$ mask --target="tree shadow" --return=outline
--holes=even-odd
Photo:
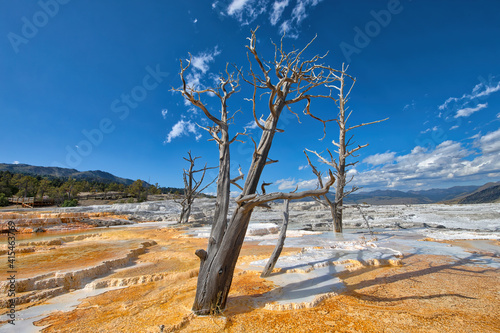
[[[486,268],[481,270],[464,268],[468,264],[477,264],[476,259],[482,256],[473,254],[465,258],[442,264],[434,265],[430,263],[431,267],[411,271],[384,277],[378,277],[350,285],[347,292],[343,283],[336,280],[337,272],[335,272],[334,266],[329,266],[328,272],[304,281],[290,283],[268,292],[247,296],[234,296],[228,298],[228,309],[230,313],[234,314],[251,312],[254,309],[262,308],[268,303],[278,301],[287,301],[292,302],[316,295],[337,291],[346,293],[360,299],[366,299],[376,302],[397,302],[411,299],[420,300],[433,299],[447,297],[456,297],[464,299],[476,299],[476,298],[463,295],[450,293],[444,294],[418,295],[413,295],[393,298],[387,297],[380,297],[359,293],[359,289],[405,280],[411,280],[415,278],[437,273],[448,270],[460,275],[473,274],[479,276],[487,272],[497,272],[499,269],[491,268]],[[359,269],[350,273],[350,277],[360,275],[370,270],[382,268],[380,267],[368,267],[364,269]],[[280,275],[288,273],[276,273],[273,275]],[[407,258],[417,255],[413,254],[406,257]],[[362,259],[362,253],[357,257]],[[295,273],[298,274],[311,274],[309,273]]]
[[[395,302],[413,299],[422,300],[426,300],[447,297],[456,297],[464,299],[478,299],[474,297],[465,296],[460,294],[453,294],[449,293],[445,294],[439,294],[420,296],[415,296],[393,297],[394,298],[388,297],[381,297],[360,293],[356,291],[349,291],[347,294],[354,297],[359,299],[366,300],[374,302]]]
[[[348,285],[351,290],[361,289],[372,286],[410,279],[440,272],[446,270],[453,270],[456,274],[465,273],[477,274],[478,276],[486,272],[494,272],[499,270],[492,268],[486,268],[482,270],[477,270],[467,269],[460,266],[464,266],[468,264],[475,263],[474,260],[481,257],[480,255],[473,254],[467,257],[457,260],[451,263],[441,264],[434,266],[429,262],[430,267],[414,271],[397,274],[387,277],[379,277],[369,280],[362,281],[356,284]],[[355,271],[350,274],[350,277],[362,274],[367,271],[362,269],[361,270]]]

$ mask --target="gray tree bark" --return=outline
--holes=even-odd
[[[357,157],[354,153],[363,148],[369,146],[367,144],[353,148],[349,148],[355,143],[352,142],[353,136],[347,139],[347,133],[356,128],[381,122],[387,120],[388,118],[376,121],[361,124],[349,127],[347,123],[352,111],[345,115],[348,110],[347,103],[351,92],[356,80],[345,73],[347,69],[343,66],[338,79],[338,86],[334,87],[338,90],[338,97],[335,101],[339,110],[338,116],[334,121],[338,124],[339,130],[339,142],[332,141],[332,144],[337,148],[338,162],[333,156],[332,152],[328,149],[329,159],[325,158],[315,151],[306,150],[318,156],[322,162],[334,168],[337,181],[334,201],[330,201],[328,197],[324,196],[324,200],[331,210],[335,233],[343,233],[343,215],[342,210],[344,198],[359,189],[359,187],[353,186],[351,190],[347,191],[345,189],[346,185],[352,181],[353,177],[347,181],[347,173],[349,168],[356,165],[358,161],[347,163],[347,157]],[[309,165],[310,165],[321,182],[321,175],[314,167],[308,158]],[[346,81],[350,79],[352,83],[349,87]],[[344,91],[348,89],[347,93]]]
[[[284,200],[283,207],[283,221],[277,243],[275,248],[272,254],[264,268],[263,273],[262,271],[261,277],[265,277],[269,276],[272,272],[281,253],[284,246],[289,219],[289,200]]]

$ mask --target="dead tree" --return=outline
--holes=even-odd
[[[183,199],[180,201],[175,201],[181,205],[181,213],[179,223],[187,223],[189,220],[192,205],[196,197],[216,180],[216,178],[204,187],[199,189],[203,182],[207,170],[215,168],[211,167],[207,168],[206,163],[203,169],[194,170],[195,161],[201,157],[192,157],[190,150],[188,153],[188,158],[184,157],[182,158],[191,164],[188,169],[183,169],[184,190]],[[195,174],[201,172],[202,173],[200,178],[198,182],[194,177]]]
[[[291,112],[290,106],[301,101],[306,101],[305,113],[312,117],[325,122],[311,114],[310,109],[311,99],[324,97],[329,98],[329,94],[311,94],[319,87],[324,87],[338,80],[334,70],[319,63],[323,58],[317,55],[304,61],[302,57],[309,44],[304,49],[285,52],[281,43],[280,47],[275,46],[275,61],[263,62],[256,49],[256,31],[252,31],[248,46],[250,67],[250,79],[244,79],[253,86],[253,114],[256,125],[263,131],[259,143],[255,143],[255,148],[250,166],[242,192],[236,200],[237,206],[225,230],[221,228],[218,234],[210,237],[207,251],[199,249],[196,253],[200,259],[200,267],[196,295],[192,310],[196,314],[200,315],[215,314],[221,312],[225,307],[235,268],[251,216],[254,208],[271,201],[282,199],[295,199],[326,194],[334,181],[333,175],[324,188],[296,193],[272,193],[259,195],[256,191],[260,182],[260,178],[265,166],[274,162],[268,158],[274,137],[277,132],[284,132],[276,127],[282,112],[286,106]],[[256,114],[256,94],[258,89],[269,94],[268,105],[268,116],[262,125],[259,121]],[[253,71],[251,57],[258,64],[258,69]],[[225,178],[220,178],[219,183],[224,179],[229,182],[228,174]]]
[[[261,272],[261,277],[267,277],[271,274],[280,255],[284,246],[289,219],[289,200],[284,200],[283,207],[283,221],[276,246],[272,254],[264,268],[262,274]]]
[[[217,192],[213,223],[212,225],[208,250],[210,253],[211,245],[215,243],[219,244],[225,232],[227,225],[227,216],[229,207],[231,178],[230,177],[230,146],[233,142],[238,141],[238,137],[245,133],[238,133],[232,138],[230,138],[228,125],[234,120],[234,116],[236,112],[231,116],[228,115],[228,99],[239,90],[239,74],[230,73],[226,65],[225,75],[221,74],[219,78],[219,83],[216,88],[197,89],[197,87],[187,85],[185,78],[185,71],[190,67],[191,61],[184,67],[181,59],[181,70],[180,75],[182,82],[182,88],[172,90],[181,92],[185,99],[198,108],[202,110],[205,115],[214,125],[210,127],[197,126],[207,131],[212,136],[212,140],[217,143],[219,151],[219,170],[217,180]],[[212,94],[219,98],[220,102],[220,116],[218,117],[212,114],[208,109],[205,103],[201,101],[201,94]]]
[[[348,127],[347,123],[352,113],[352,110],[346,115],[350,108],[346,105],[349,99],[349,96],[356,81],[352,76],[346,74],[347,68],[343,67],[340,75],[338,78],[338,85],[330,85],[331,88],[338,90],[338,98],[333,98],[335,101],[339,110],[338,116],[335,120],[339,128],[339,142],[332,141],[332,144],[338,149],[334,151],[338,157],[338,162],[330,150],[326,149],[329,155],[327,159],[315,151],[307,150],[317,155],[322,162],[334,168],[337,181],[334,201],[331,201],[325,194],[323,204],[328,205],[332,213],[334,228],[335,232],[339,233],[343,233],[342,212],[343,199],[360,188],[355,186],[345,192],[345,187],[353,180],[353,176],[347,181],[347,173],[349,168],[356,165],[358,161],[347,163],[347,158],[352,157],[358,157],[354,153],[363,148],[368,146],[368,144],[354,146],[353,134],[346,140],[347,134],[354,129],[387,120],[388,118],[367,123],[360,124]],[[321,175],[316,174],[320,181]],[[309,165],[312,167],[308,156]]]

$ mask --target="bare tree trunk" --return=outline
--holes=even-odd
[[[180,219],[180,223],[188,223],[190,215],[191,209],[191,205],[184,204],[182,207],[181,212]]]
[[[325,195],[325,199],[330,206],[335,232],[339,234],[343,232],[343,215],[342,211],[343,201],[345,197],[359,189],[359,188],[353,185],[352,189],[346,192],[345,187],[353,178],[347,181],[347,172],[349,167],[355,166],[358,162],[346,163],[346,159],[351,156],[358,157],[354,153],[369,145],[367,144],[350,149],[354,142],[351,142],[353,136],[346,140],[346,134],[351,130],[360,127],[381,122],[387,120],[388,118],[380,120],[348,127],[347,122],[352,112],[351,110],[346,116],[346,112],[349,108],[346,105],[351,91],[355,83],[355,79],[345,73],[346,68],[343,66],[341,74],[338,78],[339,83],[338,92],[338,99],[336,100],[339,111],[336,121],[339,127],[339,142],[332,141],[333,145],[337,147],[338,159],[338,164],[329,149],[327,149],[330,159],[326,159],[316,152],[308,150],[318,156],[322,162],[335,168],[337,181],[335,197],[335,201],[331,202]],[[350,87],[346,86],[346,79],[352,79],[352,84]],[[321,178],[316,169],[315,173],[321,182]],[[308,158],[309,165],[315,169]],[[345,94],[345,88],[349,89]]]
[[[260,277],[266,277],[271,274],[280,255],[284,246],[285,241],[286,237],[286,233],[289,220],[289,200],[285,199],[283,209],[283,222],[278,239],[276,246],[263,271]]]
[[[207,250],[209,254],[213,248],[217,248],[221,242],[221,240],[224,235],[227,225],[227,217],[229,208],[230,196],[230,152],[228,135],[227,130],[222,132],[222,142],[219,146],[219,171],[217,185],[217,194],[214,214],[214,218],[210,236]],[[200,271],[203,264],[202,262],[200,266]]]
[[[236,207],[225,233],[221,235],[217,235],[221,243],[217,243],[215,238],[210,237],[208,253],[198,249],[197,254],[201,259],[196,295],[192,309],[195,314],[204,315],[220,312],[225,307],[235,268],[254,206],[249,207],[244,203]],[[284,100],[280,99],[276,104],[275,112],[277,116],[269,115],[262,136],[247,177],[242,195],[250,195],[255,193],[271,147],[280,113],[285,105]],[[290,85],[283,87],[287,94]]]
[[[183,158],[191,164],[188,170],[184,169],[183,178],[185,186],[183,195],[184,197],[182,201],[175,201],[182,206],[180,216],[179,223],[188,223],[191,211],[192,205],[197,195],[213,183],[215,179],[203,188],[199,189],[203,182],[205,175],[206,171],[214,168],[209,168],[205,165],[203,169],[198,170],[194,170],[195,161],[201,157],[192,157],[190,150],[188,153],[188,158]],[[202,171],[202,174],[199,181],[194,178],[194,174]]]
[[[344,192],[346,175],[345,174],[345,158],[341,158],[339,153],[339,170],[337,180],[337,184],[335,197],[335,201],[333,205],[333,215],[332,215],[334,223],[334,228],[336,233],[343,233],[343,216],[342,211]]]

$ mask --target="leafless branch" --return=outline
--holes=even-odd
[[[247,209],[251,209],[256,206],[267,202],[284,199],[292,200],[296,200],[311,196],[315,196],[317,197],[326,194],[335,181],[335,177],[333,175],[330,170],[330,178],[329,180],[322,189],[312,190],[307,190],[296,193],[288,193],[276,192],[268,194],[262,195],[253,194],[239,197],[235,201],[240,205],[244,204]]]

